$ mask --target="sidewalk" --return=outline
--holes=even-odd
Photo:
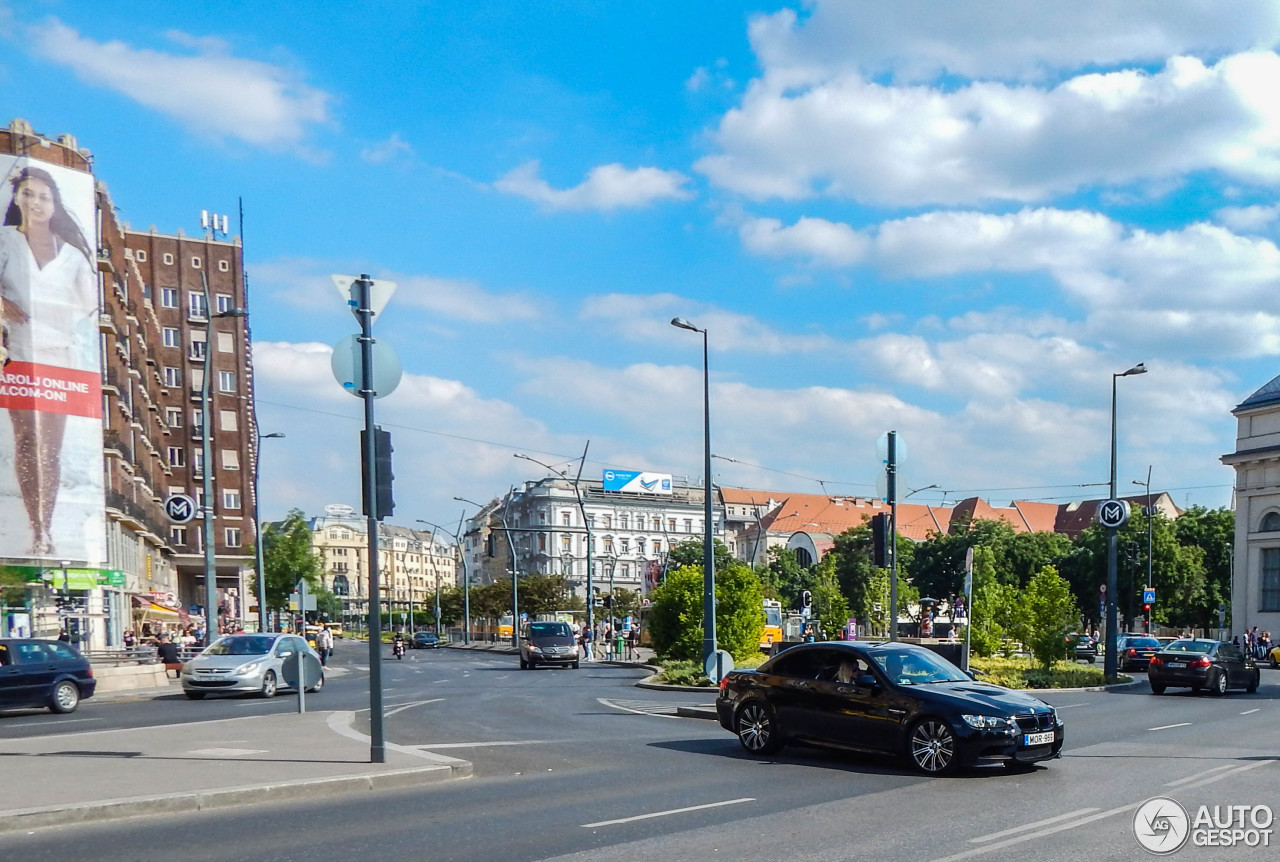
[[[471,775],[471,762],[387,744],[385,764],[369,763],[369,738],[354,729],[352,712],[310,712],[236,718],[183,724],[0,740],[0,761],[13,768],[11,774],[28,776],[19,793],[6,795],[0,805],[0,832],[156,813],[183,813],[227,806],[317,797],[321,795],[413,786]]]

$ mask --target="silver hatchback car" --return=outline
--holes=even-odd
[[[182,666],[181,679],[185,695],[192,699],[203,699],[208,693],[227,692],[256,692],[263,697],[272,697],[283,687],[297,687],[299,663],[304,669],[307,692],[319,691],[324,685],[323,669],[318,654],[300,637],[294,634],[238,634],[221,637]]]

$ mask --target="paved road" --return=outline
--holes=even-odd
[[[440,786],[261,808],[207,812],[174,821],[158,817],[0,837],[0,857],[35,862],[73,859],[294,860],[324,858],[407,858],[441,860],[582,860],[794,859],[1135,859],[1144,855],[1132,835],[1133,808],[1151,796],[1167,794],[1188,805],[1268,803],[1280,811],[1280,732],[1275,728],[1280,672],[1266,670],[1257,695],[1152,697],[1143,686],[1109,692],[1063,692],[1048,696],[1069,722],[1065,757],[1025,775],[996,769],[942,780],[918,778],[896,761],[791,748],[768,760],[751,759],[713,722],[672,717],[676,706],[711,702],[707,694],[637,690],[638,670],[594,664],[574,670],[519,671],[515,656],[444,650],[414,652],[385,666],[388,741],[470,759],[475,765],[475,778]],[[164,699],[150,704],[86,703],[82,714],[104,722],[191,720],[210,712],[289,709],[291,701]],[[338,663],[347,667],[309,707],[356,708],[368,705],[362,649],[345,649]],[[1196,859],[1262,859],[1262,850],[1188,848],[1178,855]],[[0,719],[0,734],[16,732],[35,715]]]

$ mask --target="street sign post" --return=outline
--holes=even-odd
[[[170,521],[176,524],[185,524],[194,519],[196,512],[196,502],[191,496],[180,494],[174,494],[165,499],[163,506],[165,512]]]
[[[1111,499],[1103,502],[1098,508],[1097,519],[1100,524],[1109,529],[1119,529],[1129,522],[1130,514],[1130,509],[1127,501]]]
[[[1143,604],[1154,604],[1156,594],[1153,588],[1148,587],[1144,589],[1143,596]]]

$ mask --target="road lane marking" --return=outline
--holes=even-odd
[[[1003,838],[1032,829],[1038,829],[1060,821],[1096,812],[1100,809],[1094,807],[1090,807],[1067,813],[1043,820],[1022,825],[991,834],[970,839],[970,843],[983,843]]]
[[[390,716],[402,711],[415,707],[445,700],[445,698],[435,698],[433,699],[420,701],[404,704],[390,710],[384,711],[384,716]]]
[[[582,828],[592,828],[615,825],[683,813],[755,801],[755,798],[748,797],[663,811],[637,815],[630,817],[592,823],[582,824]]]
[[[1163,786],[1168,787],[1174,787],[1191,782],[1220,771],[1233,768],[1232,764],[1224,764],[1190,776],[1167,783]]]
[[[1088,824],[1092,822],[1116,815],[1136,810],[1142,803],[1131,803],[1121,807],[1088,815],[1072,822],[1064,823],[1000,841],[949,856],[936,858],[931,862],[953,862],[978,856],[1000,849]]]
[[[1072,708],[1084,706],[1089,705],[1089,702],[1083,702],[1079,703],[1075,703],[1064,705],[1054,707],[1059,710]]]
[[[1186,726],[1190,726],[1191,722],[1182,722],[1173,724],[1148,728],[1149,731],[1156,731],[1181,727]]]
[[[485,741],[454,743],[429,743],[412,745],[412,747],[423,750],[469,748],[492,747],[545,744],[557,742],[557,740],[549,740],[535,739],[531,740]]]
[[[1270,760],[1263,760],[1257,762],[1234,768],[1213,776],[1182,787],[1183,790],[1199,788],[1226,778],[1234,777],[1239,774],[1256,768],[1269,765],[1276,761]]]
[[[1258,712],[1260,711],[1260,708],[1253,709],[1247,710],[1240,713],[1242,715],[1246,715]]]
[[[629,707],[621,703],[604,698],[597,698],[597,702],[607,707],[634,714],[667,718],[680,718],[675,713],[676,707],[656,704],[651,709]],[[652,710],[659,709],[670,709],[670,712],[657,712]],[[639,702],[632,702],[640,706]]]
[[[3,724],[3,728],[11,728],[37,726],[48,727],[51,721],[47,721],[18,723],[12,724]],[[83,718],[54,720],[59,725],[70,723],[92,721],[102,721],[105,719],[100,718]]]

